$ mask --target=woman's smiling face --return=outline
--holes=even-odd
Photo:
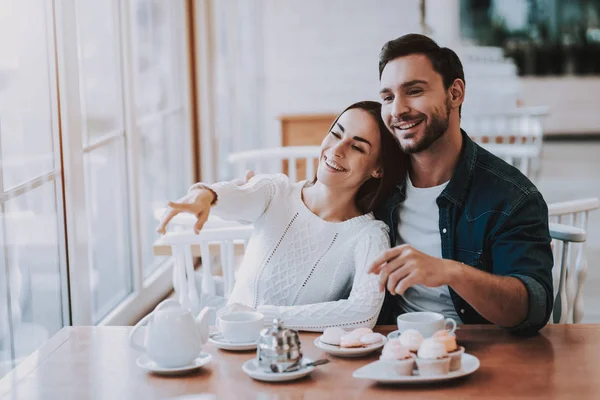
[[[379,166],[379,159],[381,147],[379,126],[375,120],[368,112],[358,108],[354,108],[343,113],[328,133],[321,145],[321,155],[316,177],[323,185],[358,189],[364,182],[373,177],[378,178],[381,174]]]

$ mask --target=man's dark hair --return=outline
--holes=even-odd
[[[426,36],[418,34],[408,34],[385,43],[380,52],[379,59],[379,79],[381,79],[382,73],[387,63],[397,58],[414,54],[423,54],[429,59],[435,71],[440,74],[443,80],[444,88],[447,90],[457,78],[465,82],[463,67],[458,55],[452,50],[445,47],[441,47],[433,40]],[[459,116],[462,107],[459,108]]]

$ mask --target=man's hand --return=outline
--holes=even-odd
[[[436,287],[444,285],[450,286],[481,315],[491,322],[504,327],[515,327],[527,317],[528,307],[528,293],[524,284],[517,278],[510,276],[497,276],[466,265],[453,260],[442,259],[429,256],[413,248],[409,245],[402,245],[387,250],[372,263],[369,269],[369,273],[380,274],[380,290],[388,289],[391,294],[403,295],[407,288],[419,284],[429,287]]]
[[[457,263],[452,261],[433,257],[414,249],[411,245],[400,245],[386,251],[373,261],[369,268],[369,273],[379,274],[379,280],[380,290],[383,291],[386,287],[391,294],[397,294],[402,295],[410,287],[419,284],[429,287],[435,287],[450,284],[457,267]]]

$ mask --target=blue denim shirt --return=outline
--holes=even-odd
[[[463,142],[460,158],[449,184],[436,200],[439,210],[439,226],[443,258],[457,261],[496,275],[516,277],[523,282],[528,292],[529,304],[527,318],[517,326],[507,328],[512,332],[524,334],[534,333],[547,324],[553,305],[553,284],[552,275],[553,257],[550,244],[547,205],[536,187],[518,170],[476,144],[462,130]],[[390,229],[391,244],[395,244],[398,232],[398,207],[406,197],[403,183],[384,205],[375,212],[377,218],[387,223]],[[451,288],[450,293],[457,313],[466,324],[490,323]],[[395,296],[386,291],[386,296],[378,324],[396,324],[395,318],[402,312]]]

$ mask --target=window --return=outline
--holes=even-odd
[[[62,189],[58,130],[56,90],[53,65],[54,50],[48,10],[45,0],[32,0],[17,2],[0,1],[0,125],[0,284],[0,377],[42,344],[65,324],[69,324]]]
[[[185,33],[185,24],[181,24],[181,17],[168,1],[135,0],[131,5],[132,64],[134,72],[135,116],[135,128],[141,156],[138,161],[139,178],[138,182],[140,198],[145,200],[140,203],[140,219],[143,273],[145,277],[152,273],[163,260],[154,256],[152,252],[152,244],[156,239],[155,227],[157,223],[153,213],[156,208],[164,207],[165,201],[170,196],[178,197],[187,191],[191,177],[189,173],[184,173],[190,164],[190,152],[191,144],[184,138],[189,138],[189,120],[186,63],[186,51],[185,42],[180,39]]]
[[[59,3],[42,0],[0,1],[0,234],[0,377],[65,325],[126,324],[139,317],[171,288],[170,263],[153,256],[152,245],[157,236],[154,210],[184,193],[192,182],[193,152],[191,143],[190,81],[186,0],[65,0]]]
[[[506,56],[513,58],[518,67],[520,75],[600,75],[600,0],[573,1],[563,0],[461,0],[461,28],[463,38],[473,41],[480,45],[503,47]]]

